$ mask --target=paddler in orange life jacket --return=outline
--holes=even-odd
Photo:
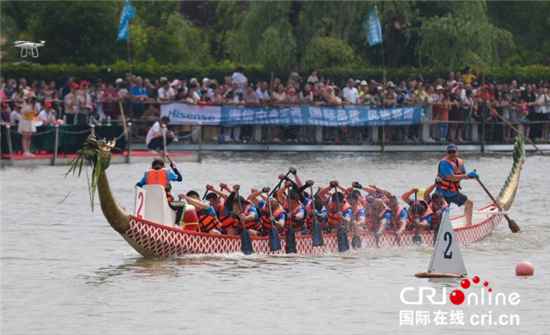
[[[402,234],[407,227],[408,215],[407,210],[403,207],[399,205],[397,197],[394,195],[388,196],[388,205],[390,213],[390,220],[388,224],[389,229],[395,230],[398,235]]]
[[[195,191],[190,191],[185,194],[179,194],[179,198],[186,200],[188,204],[193,205],[196,209],[199,220],[200,228],[200,232],[214,234],[220,234],[221,223],[219,222],[212,204],[210,202],[201,200],[199,194]]]
[[[261,189],[263,190],[252,189],[248,199],[259,209],[260,221],[262,225],[261,235],[266,236],[273,225],[278,229],[279,233],[283,234],[286,220],[286,213],[282,205],[277,200],[274,196],[269,199],[271,207],[271,212],[267,202],[267,198],[263,195],[271,191],[267,186]],[[257,198],[261,197],[261,199]]]
[[[427,202],[423,199],[425,191],[424,189],[413,188],[402,195],[402,200],[409,204],[407,230],[414,230],[418,225],[419,229],[429,230],[432,220],[432,212],[430,207]],[[416,202],[412,196],[412,195],[416,193]]]
[[[424,201],[428,203],[432,212],[432,221],[430,226],[430,230],[438,230],[444,211],[449,211],[449,206],[442,195],[439,193],[435,193],[431,194],[434,189],[436,188],[437,184],[435,183],[426,189],[424,196]]]
[[[328,192],[339,185],[339,181],[331,181],[330,184],[319,192],[318,196],[325,205],[327,209],[327,220],[328,228],[332,233],[336,232],[340,224],[349,230],[349,226],[351,221],[352,211],[350,204],[346,201],[343,193],[339,192],[332,193],[332,196],[327,196]],[[340,207],[337,207],[339,203]]]
[[[351,207],[352,212],[350,225],[352,229],[356,229],[358,231],[362,231],[365,229],[366,219],[366,215],[365,210],[361,201],[361,197],[362,197],[361,193],[357,190],[353,190],[347,197],[347,201],[348,201]]]
[[[259,235],[261,231],[261,225],[259,221],[259,216],[256,207],[254,207],[252,203],[239,195],[237,198],[237,193],[240,189],[240,185],[233,185],[233,191],[229,196],[226,202],[227,206],[231,209],[235,222],[234,223],[234,227],[238,229],[240,233],[243,228],[243,223],[246,230],[252,235]]]
[[[235,223],[232,212],[230,208],[226,206],[226,201],[229,196],[230,195],[215,189],[211,184],[206,185],[206,189],[211,192],[206,195],[206,200],[211,203],[220,222],[221,226],[219,230],[223,234],[227,234],[231,235],[238,234],[239,230],[236,228]],[[221,190],[231,191],[227,185],[221,182],[220,187]]]
[[[472,224],[472,217],[473,203],[467,196],[460,192],[460,180],[478,178],[480,177],[474,170],[466,174],[466,169],[462,161],[458,156],[458,147],[454,144],[447,145],[447,156],[440,161],[438,168],[438,177],[441,181],[437,183],[436,193],[442,194],[448,204],[454,203],[460,207],[465,204],[464,213],[467,226]]]
[[[178,206],[179,202],[174,202],[174,198],[171,194],[171,186],[170,181],[174,181],[181,182],[183,178],[179,171],[178,172],[176,163],[170,163],[173,172],[164,168],[165,166],[164,162],[159,159],[154,159],[152,163],[152,168],[146,172],[140,181],[135,185],[141,187],[144,185],[159,185],[163,186],[167,197],[168,203],[172,210],[176,211],[176,220],[175,224],[179,225],[183,216],[183,207]]]
[[[386,229],[391,217],[389,209],[381,198],[368,197],[367,200],[368,205],[365,206],[366,220],[366,226],[369,231],[374,231],[377,238],[380,238],[385,230],[390,230]]]
[[[300,200],[300,197],[298,193],[292,190],[289,193],[289,197],[285,196],[286,190],[292,187],[292,181],[286,181],[282,187],[277,191],[277,198],[279,202],[283,204],[283,208],[287,211],[287,224],[285,227],[285,233],[288,228],[289,224],[292,228],[296,234],[302,234],[302,230],[304,229],[305,210]]]

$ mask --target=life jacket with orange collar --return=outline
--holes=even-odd
[[[201,209],[197,211],[197,213],[202,233],[203,232],[208,232],[212,230],[213,229],[218,229],[222,226],[217,217],[212,212],[207,209]]]
[[[235,228],[235,221],[229,209],[225,206],[225,202],[219,206],[217,213],[218,219],[221,225],[221,228],[227,232],[230,230]]]
[[[359,217],[359,212],[364,209],[363,205],[359,202],[354,206],[349,205],[352,209],[352,216],[353,220],[358,221]]]
[[[441,222],[441,219],[444,211],[449,207],[446,201],[442,199],[443,203],[442,202],[441,206],[434,201],[429,201],[429,206],[432,212],[432,218],[431,225],[435,227],[435,226]]]
[[[339,212],[343,213],[350,209],[351,208],[350,204],[346,201],[344,199],[344,201],[340,203],[341,207],[339,211],[337,204],[332,199],[328,202],[327,221],[328,225],[333,227],[335,226],[339,226],[341,222],[340,221]]]
[[[170,192],[171,188],[170,181],[170,171],[166,169],[150,169],[149,171],[145,172],[144,177],[145,181],[147,185],[160,185],[164,187],[168,201],[173,201],[173,198]]]
[[[287,220],[294,231],[301,231],[302,227],[303,227],[306,215],[304,213],[304,217],[300,220],[294,220],[290,218],[290,214],[292,214],[297,215],[299,211],[304,209],[303,205],[300,203],[292,205],[291,204],[292,211],[287,216]],[[288,206],[288,201],[284,206],[285,210],[289,211]],[[289,230],[288,229],[288,225],[285,225],[285,231]]]
[[[451,181],[445,180],[441,174],[441,165],[444,160],[449,163],[453,171],[454,175],[459,175],[463,174],[463,161],[459,158],[456,159],[456,162],[454,162],[447,157],[446,157],[440,161],[438,168],[438,176],[444,179],[439,183],[438,187],[440,190],[454,192],[458,192],[461,188],[460,181],[455,182]]]
[[[253,229],[259,231],[260,231],[262,226],[261,225],[260,220],[258,217],[251,221],[245,222],[244,221],[244,225],[246,229]],[[249,203],[247,203],[243,209],[243,214],[246,216],[250,215],[250,211],[254,206]],[[242,228],[242,224],[238,216],[234,215],[235,222],[234,223],[235,226],[240,229]]]
[[[397,230],[400,224],[401,211],[402,213],[403,208],[402,206],[398,204],[393,210],[390,207],[389,209],[391,217],[389,224],[390,226],[391,224],[391,228]]]
[[[269,209],[267,202],[261,209],[260,223],[261,222],[263,229],[264,232],[268,232],[271,228],[272,226],[272,222]],[[277,208],[271,208],[272,212],[271,213],[273,218],[276,220],[284,211],[283,207],[280,205],[278,205]]]
[[[384,203],[384,208],[378,213],[375,212],[372,204],[365,209],[366,217],[366,225],[368,229],[372,231],[377,230],[380,223],[380,222],[385,214],[389,211],[389,209]]]
[[[307,229],[308,228],[309,229],[313,224],[315,220],[314,214],[315,215],[314,203],[312,199],[309,199],[309,200],[304,209],[305,209],[305,218],[304,223]]]
[[[420,222],[424,220],[429,215],[433,214],[431,207],[423,200],[412,201],[410,208],[411,208],[411,210],[414,205],[419,203],[423,203],[427,209],[421,214],[418,218]],[[415,214],[414,216],[412,212],[409,208],[408,216],[409,220],[408,225],[414,225],[415,219],[416,219]]]

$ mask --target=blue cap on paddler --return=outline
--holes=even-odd
[[[457,146],[453,143],[452,143],[448,145],[446,150],[447,152],[452,151],[457,152],[458,150]]]

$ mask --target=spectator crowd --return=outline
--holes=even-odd
[[[11,79],[0,78],[0,101],[2,122],[16,124],[23,119],[34,118],[34,125],[103,123],[107,120],[119,120],[124,103],[124,111],[134,120],[149,116],[152,110],[157,117],[159,104],[175,102],[201,106],[218,105],[239,105],[269,107],[294,105],[337,106],[362,106],[368,108],[388,108],[402,106],[424,106],[423,122],[430,124],[430,136],[426,142],[467,142],[472,140],[470,132],[473,122],[486,122],[486,140],[509,142],[515,136],[518,125],[523,124],[524,135],[540,142],[549,141],[550,102],[550,81],[519,83],[514,80],[510,82],[491,82],[481,85],[481,79],[468,68],[450,72],[447,78],[428,80],[419,73],[411,74],[408,79],[397,82],[365,78],[359,79],[350,77],[346,82],[336,83],[326,76],[314,70],[306,75],[300,74],[298,67],[294,65],[287,78],[274,78],[272,82],[263,81],[249,82],[244,68],[237,69],[234,73],[223,78],[144,78],[130,73],[112,82],[98,81],[92,84],[84,79],[78,81],[71,77],[58,89],[56,82],[34,80],[29,84],[25,78]],[[312,127],[271,127],[270,140],[313,141]],[[385,140],[410,143],[420,141],[420,126],[389,127]],[[364,141],[369,130],[364,127],[333,128],[329,140],[338,141]],[[222,132],[226,141],[237,141],[250,139],[250,131],[226,127]],[[25,132],[33,132],[35,128],[26,126]]]

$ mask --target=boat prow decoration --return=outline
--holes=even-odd
[[[88,150],[87,155],[81,154],[85,159],[93,162],[101,208],[109,224],[137,251],[145,257],[170,257],[191,254],[236,253],[241,251],[240,235],[216,235],[197,232],[196,212],[191,206],[186,209],[184,220],[186,224],[183,228],[173,227],[172,221],[173,215],[167,207],[166,198],[154,187],[144,187],[148,200],[145,206],[145,213],[141,212],[137,205],[133,215],[127,214],[115,200],[110,188],[105,170],[108,166],[110,142],[94,139],[89,143],[95,150]],[[483,239],[495,229],[503,218],[493,204],[480,208],[473,217],[473,225],[466,226],[462,215],[450,218],[459,245],[469,244]],[[525,155],[523,139],[517,137],[513,155],[514,162],[511,170],[497,200],[507,209],[511,207],[517,191]],[[372,232],[359,233],[363,248],[394,247],[413,245],[413,232],[405,232],[399,237],[392,231],[384,233],[378,241]],[[339,251],[336,234],[324,234],[324,246],[313,247],[311,235],[296,235],[296,248],[298,253],[307,254],[315,254]],[[268,236],[251,236],[254,253],[263,254],[274,254],[285,253],[285,240],[281,239],[282,251],[270,252]],[[419,233],[423,242],[432,246],[434,241],[433,231],[423,231]],[[348,238],[350,243],[354,233],[350,233]]]

